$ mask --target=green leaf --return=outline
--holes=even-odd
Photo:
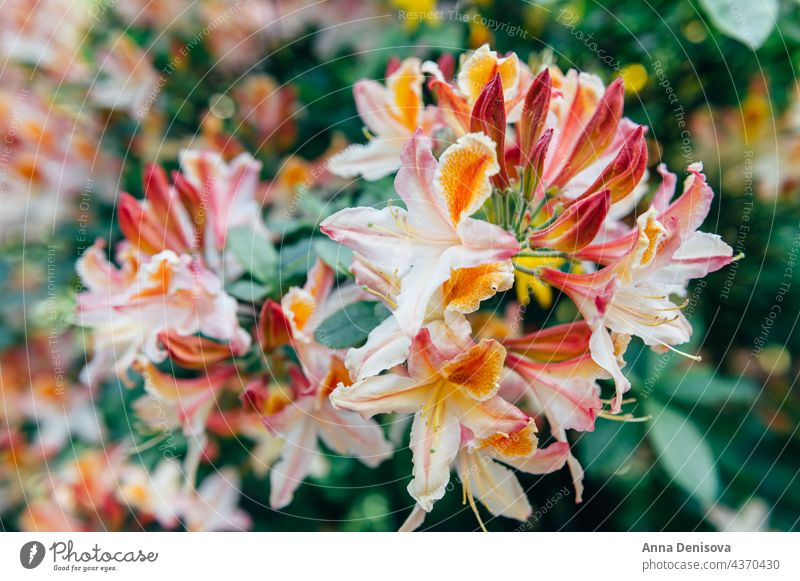
[[[776,25],[776,19],[778,12],[778,0],[699,0],[702,6],[714,24],[722,33],[743,43],[753,49],[758,49],[765,41]]]
[[[278,273],[279,256],[272,244],[262,235],[248,227],[232,229],[227,235],[226,246],[227,250],[231,252],[243,268],[258,281],[270,285],[275,285]]]
[[[684,403],[691,405],[697,404],[718,406],[728,404],[751,404],[759,394],[759,389],[752,380],[742,377],[727,377],[714,372],[711,368],[693,366],[686,374],[676,373],[669,385],[664,386],[657,394],[662,400],[674,398]]]
[[[313,250],[313,244],[320,238],[305,238],[296,243],[282,246],[280,254],[280,281],[282,285],[288,285],[301,284],[306,277],[309,270],[313,265],[315,260],[316,254]]]
[[[361,301],[349,305],[338,311],[323,321],[316,331],[315,335],[317,342],[333,349],[341,349],[361,346],[366,340],[368,335],[373,329],[390,315],[389,310],[380,303],[371,301]]]
[[[255,303],[259,302],[271,294],[273,288],[262,285],[250,280],[240,280],[229,285],[226,289],[230,295],[238,299],[248,302]]]
[[[314,249],[319,258],[336,271],[345,275],[349,275],[349,269],[352,262],[353,254],[352,250],[329,239],[322,238],[314,242]]]
[[[671,477],[674,483],[692,496],[706,504],[715,503],[719,495],[720,485],[719,477],[713,452],[696,425],[687,417],[674,409],[662,406],[651,398],[645,402],[645,408],[653,419],[646,434],[657,455],[657,460]]]
[[[587,433],[577,440],[579,453],[581,461],[586,470],[591,474],[605,479],[610,477],[627,475],[633,470],[634,476],[637,480],[641,478],[643,469],[636,470],[636,461],[638,448],[642,438],[641,425],[632,423],[597,420],[593,433]]]

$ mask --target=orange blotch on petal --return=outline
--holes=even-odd
[[[489,49],[488,45],[483,45],[472,54],[463,64],[458,76],[458,84],[461,91],[471,103],[475,102],[486,84],[490,82],[496,74],[500,73],[504,95],[507,99],[514,95],[518,87],[519,81],[519,64],[517,55],[513,54],[505,58],[498,58],[497,53]]]
[[[518,458],[531,456],[536,450],[538,443],[538,439],[536,435],[536,428],[534,422],[530,422],[526,427],[512,434],[496,434],[481,441],[479,447],[482,449],[490,448],[499,456],[509,458]]]
[[[393,114],[402,125],[412,132],[417,128],[422,108],[422,85],[425,79],[420,70],[420,63],[418,59],[411,58],[403,61],[399,68],[391,74],[387,80],[387,86],[390,92],[394,109]]]
[[[667,233],[665,228],[656,218],[655,213],[649,213],[640,225],[640,230],[638,246],[641,264],[645,265],[650,263],[656,256],[664,241]]]
[[[457,386],[475,400],[485,400],[495,395],[497,391],[506,353],[505,348],[495,340],[484,340],[460,355],[442,368],[441,373],[450,383]]]
[[[308,293],[299,289],[293,289],[296,291],[288,293],[284,300],[284,308],[295,332],[302,332],[312,317],[315,311],[315,302],[312,296]]]
[[[492,297],[496,293],[510,289],[514,281],[513,265],[509,260],[470,268],[465,268],[452,271],[450,279],[443,286],[444,302],[447,308],[463,313],[470,313],[476,311],[482,301]]]
[[[328,373],[325,378],[320,387],[319,394],[319,398],[327,398],[330,394],[340,383],[347,387],[351,385],[352,383],[349,373],[342,359],[333,355]]]
[[[471,133],[462,137],[445,151],[441,158],[436,173],[436,183],[448,208],[453,225],[457,225],[463,216],[468,216],[477,211],[491,194],[492,188],[490,180],[500,169],[497,161],[494,143],[482,133]]]
[[[149,298],[168,295],[172,279],[174,274],[170,262],[164,258],[159,262],[157,267],[148,276],[148,285],[137,293],[132,296],[132,299]]]

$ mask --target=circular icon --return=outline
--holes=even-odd
[[[33,569],[40,565],[44,558],[45,554],[45,548],[43,544],[37,541],[32,541],[24,544],[20,551],[20,561],[23,567],[27,569]]]

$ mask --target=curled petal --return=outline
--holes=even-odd
[[[419,380],[392,374],[369,377],[348,387],[340,384],[331,394],[330,399],[334,407],[357,412],[365,417],[371,417],[380,413],[411,413],[419,411],[425,403],[425,395],[424,385],[420,385]]]
[[[498,396],[492,397],[484,401],[477,402],[474,398],[457,393],[452,396],[449,402],[455,415],[461,423],[472,431],[476,438],[484,438],[497,433],[511,434],[525,427],[528,423],[529,417],[515,406]]]
[[[570,456],[570,448],[568,442],[555,442],[544,448],[539,448],[533,454],[528,456],[505,459],[503,461],[524,472],[531,474],[548,474],[556,471],[562,468],[568,460]]]
[[[533,148],[542,133],[549,109],[552,90],[552,84],[549,69],[545,68],[532,82],[527,92],[524,103],[519,124],[519,139],[523,165],[527,165],[531,161]]]
[[[532,509],[524,491],[513,471],[483,456],[479,456],[472,461],[464,461],[466,470],[461,474],[462,481],[467,483],[471,494],[485,506],[491,514],[525,521],[531,516]]]
[[[498,188],[508,187],[508,176],[505,164],[505,145],[506,119],[505,104],[503,96],[502,82],[499,73],[483,88],[473,108],[470,129],[473,133],[481,132],[488,136],[495,144],[496,156],[500,167],[499,172],[491,179]]]
[[[443,301],[447,308],[462,313],[471,313],[478,310],[481,302],[493,296],[497,293],[510,289],[513,285],[514,279],[513,264],[509,261],[491,263],[475,267],[464,268],[452,271],[450,279],[443,284]]]
[[[521,337],[514,337],[505,339],[501,342],[507,350],[527,358],[546,363],[562,361],[583,355],[588,351],[590,338],[592,331],[585,321],[576,321],[576,322],[553,326]]]
[[[529,237],[529,243],[532,248],[550,248],[573,254],[593,241],[603,224],[611,204],[611,195],[609,190],[602,190],[570,205],[551,225],[544,229],[536,231]]]
[[[281,305],[270,299],[268,299],[263,306],[259,315],[257,327],[257,338],[263,350],[268,352],[280,346],[288,343],[291,337],[292,332],[291,325],[289,321],[282,310]]]
[[[648,157],[643,126],[637,126],[624,142],[622,147],[613,161],[605,168],[603,172],[587,190],[581,195],[581,199],[601,190],[606,190],[610,192],[612,204],[619,202],[629,195],[641,181],[647,168]]]
[[[379,424],[372,420],[365,419],[357,413],[346,411],[338,411],[328,406],[323,405],[315,417],[320,423],[320,430],[319,434],[326,446],[340,454],[349,454],[357,458],[369,467],[376,467],[391,455],[392,451],[391,444],[387,441]]]
[[[555,186],[562,187],[573,177],[601,155],[612,142],[616,134],[622,114],[624,95],[624,86],[620,77],[608,87],[593,114],[580,135],[565,164],[553,182]]]
[[[234,355],[240,355],[243,353],[233,353],[231,345],[217,342],[197,335],[189,336],[182,336],[170,329],[159,333],[158,337],[172,360],[187,369],[205,369]]]
[[[317,446],[317,434],[313,421],[299,421],[293,423],[292,429],[283,434],[284,442],[280,460],[270,468],[270,506],[274,509],[281,509],[291,503],[294,493],[301,483],[311,472],[313,463],[319,454]]]
[[[459,135],[469,132],[470,127],[471,113],[469,106],[463,98],[456,94],[452,87],[447,82],[437,79],[432,79],[429,83],[429,87],[434,96],[438,108],[442,113],[447,124]]]
[[[588,355],[574,360],[569,360],[561,363],[539,364],[508,354],[507,359],[507,366],[526,380],[537,407],[544,411],[551,423],[564,428],[585,431],[593,431],[596,417],[602,406],[599,396],[599,388],[595,379],[606,376]]]

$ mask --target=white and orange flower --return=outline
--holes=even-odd
[[[477,311],[481,302],[512,287],[514,278],[513,267],[510,260],[478,266],[453,270],[449,279],[432,295],[421,326],[430,332],[434,345],[444,353],[457,353],[471,345],[471,326],[465,315]],[[396,317],[390,316],[370,332],[367,341],[363,346],[349,350],[346,357],[346,364],[352,375],[358,380],[374,375],[406,361],[414,337],[401,327]],[[380,298],[389,309],[396,309],[400,280],[355,253],[351,269],[357,282],[371,294]]]
[[[227,163],[219,154],[209,151],[183,150],[180,154],[181,172],[173,174],[174,184],[170,184],[166,174],[162,168],[151,164],[146,167],[144,177],[145,200],[139,200],[124,192],[120,196],[118,218],[122,231],[130,243],[143,253],[154,254],[165,250],[202,256],[207,267],[228,277],[241,275],[242,266],[225,260],[223,255],[228,232],[235,227],[247,227],[259,231],[264,231],[256,194],[259,187],[259,173],[261,164],[245,152]]]
[[[92,331],[94,357],[84,370],[82,378],[91,385],[111,370],[124,378],[136,358],[143,356],[153,362],[164,361],[168,352],[161,346],[159,336],[163,331],[174,330],[180,335],[189,336],[199,333],[218,341],[230,344],[232,352],[242,355],[250,346],[250,335],[239,326],[236,313],[237,302],[223,291],[220,279],[191,256],[174,254],[170,249],[151,256],[138,254],[128,245],[122,244],[117,255],[122,268],[116,267],[106,259],[103,241],[98,241],[79,259],[76,268],[87,290],[79,294],[76,314],[77,324]]]
[[[97,78],[93,83],[90,90],[90,100],[95,106],[106,109],[125,112],[135,119],[142,119],[148,112],[158,79],[151,62],[152,57],[137,46],[135,42],[128,35],[121,35],[106,44],[96,57],[99,62],[99,69]]]
[[[691,326],[678,305],[671,301],[669,294],[685,294],[688,281],[705,275],[733,261],[732,249],[717,236],[697,231],[708,212],[713,194],[701,172],[702,167],[696,164],[689,167],[690,174],[684,185],[684,192],[675,202],[667,206],[672,191],[663,190],[650,209],[637,219],[637,227],[619,238],[583,249],[578,255],[608,266],[594,273],[572,274],[549,268],[542,268],[542,279],[565,292],[574,302],[593,331],[590,341],[591,354],[594,361],[613,376],[618,390],[612,411],[619,411],[622,395],[631,386],[621,370],[621,361],[628,338],[633,335],[640,337],[646,344],[658,350],[671,349],[691,338]]]
[[[353,412],[335,409],[329,399],[329,395],[338,384],[351,384],[350,376],[343,362],[343,354],[318,342],[315,336],[316,327],[330,314],[359,298],[361,291],[356,285],[331,293],[335,274],[324,262],[318,261],[312,269],[304,288],[292,288],[282,299],[282,307],[289,333],[288,339],[297,354],[302,370],[292,374],[292,383],[289,389],[279,386],[268,386],[261,408],[262,418],[272,432],[283,440],[280,458],[270,469],[271,492],[270,503],[273,508],[282,508],[290,503],[298,486],[312,471],[321,454],[319,447],[320,441],[336,453],[352,455],[368,466],[376,466],[391,454],[392,448],[384,436],[380,425]]]
[[[433,127],[432,109],[426,109],[422,99],[422,88],[424,80],[419,59],[407,58],[395,70],[387,74],[386,85],[370,80],[361,80],[354,86],[354,96],[359,115],[373,137],[367,145],[352,145],[330,159],[329,164],[330,171],[343,177],[363,176],[366,180],[376,180],[396,172],[401,166],[401,153],[406,143],[418,128],[428,135]]]
[[[384,271],[392,273],[401,281],[394,314],[402,331],[413,337],[421,328],[432,297],[456,270],[503,262],[516,254],[519,248],[516,238],[506,230],[484,221],[469,217],[480,209],[492,192],[490,178],[498,172],[494,143],[481,133],[466,135],[444,152],[439,162],[433,157],[429,141],[418,130],[403,149],[403,167],[397,175],[395,186],[407,209],[391,206],[381,209],[361,207],[345,209],[323,221],[320,229],[331,238],[353,249]]]
[[[528,416],[497,395],[506,351],[497,341],[484,340],[453,358],[447,358],[432,344],[429,332],[424,328],[413,341],[408,361],[408,376],[395,373],[366,378],[349,387],[341,383],[330,396],[335,407],[355,411],[367,417],[394,412],[415,414],[411,432],[411,447],[413,454],[413,478],[408,488],[410,494],[425,511],[430,511],[434,502],[443,496],[450,477],[450,467],[460,448],[462,425],[480,438],[513,433],[527,426]]]

